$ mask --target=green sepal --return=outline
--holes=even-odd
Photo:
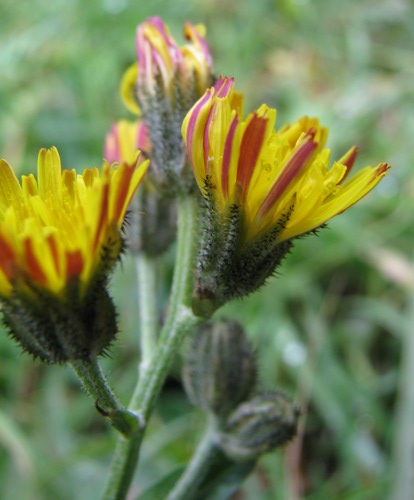
[[[95,280],[94,287],[90,285],[85,293],[81,293],[79,279],[73,278],[66,286],[61,295],[57,295],[28,281],[16,285],[11,296],[2,300],[3,320],[8,329],[11,336],[16,339],[25,351],[47,363],[63,363],[73,360],[86,360],[104,353],[115,337],[117,332],[116,315],[115,307],[106,289],[106,282],[102,280]]]
[[[195,288],[193,298],[193,309],[196,314],[207,317],[216,309],[228,301],[245,296],[255,291],[263,285],[269,276],[273,275],[276,269],[290,250],[293,244],[292,239],[278,243],[278,237],[288,220],[293,209],[293,202],[290,208],[274,225],[270,230],[251,241],[245,241],[246,228],[242,208],[235,204],[229,207],[227,214],[223,217],[218,214],[215,207],[214,188],[209,177],[205,179],[203,222],[203,230],[198,257]]]

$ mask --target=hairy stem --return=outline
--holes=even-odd
[[[142,426],[128,439],[120,438],[118,442],[104,497],[107,500],[121,500],[125,498],[132,480],[138,462],[140,446],[147,426],[148,420],[176,354],[186,335],[201,323],[202,319],[195,316],[191,308],[191,299],[193,283],[193,271],[195,260],[196,244],[198,240],[199,227],[198,214],[198,200],[191,197],[181,197],[178,201],[178,222],[177,251],[171,295],[166,322],[162,330],[158,343],[148,364],[139,379],[129,406],[130,410],[139,415]]]
[[[78,377],[87,393],[95,402],[96,407],[101,414],[108,418],[113,426],[124,436],[131,436],[135,434],[140,425],[138,417],[121,405],[110,388],[104,376],[96,359],[86,361],[79,360],[71,362],[72,369]]]
[[[186,500],[192,498],[208,473],[210,464],[219,451],[215,443],[217,426],[216,421],[213,417],[209,417],[205,432],[194,453],[184,472],[168,496],[168,500]]]

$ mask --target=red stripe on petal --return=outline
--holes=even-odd
[[[47,241],[52,257],[54,265],[56,271],[58,276],[60,276],[62,271],[61,268],[59,258],[58,249],[57,247],[56,238],[54,234],[53,234],[48,237],[47,236]]]
[[[344,181],[351,171],[358,153],[358,149],[355,145],[340,161],[340,163],[347,167],[347,169],[341,181],[341,183]]]
[[[226,198],[228,197],[229,171],[231,161],[231,157],[233,141],[234,136],[236,128],[238,124],[238,115],[235,115],[232,121],[227,135],[225,144],[224,149],[222,167],[222,188],[223,194]]]
[[[167,29],[165,24],[160,17],[156,16],[155,16],[148,19],[147,22],[153,25],[159,33],[167,45],[171,44],[170,43],[169,36],[167,32]]]
[[[389,164],[385,163],[381,163],[375,170],[374,176],[373,179],[375,179],[379,176],[383,174],[388,171],[391,167]]]
[[[214,97],[218,97],[223,98],[227,96],[228,96],[234,85],[234,78],[230,77],[226,77],[220,76],[220,77],[217,81],[214,86]]]
[[[15,267],[16,257],[15,253],[11,247],[4,238],[0,234],[0,267],[5,275],[9,280],[12,278],[13,268]]]
[[[66,251],[66,277],[69,278],[73,276],[79,276],[82,272],[84,266],[84,262],[82,254],[79,249],[72,252]]]
[[[113,219],[118,223],[124,208],[129,189],[131,179],[134,172],[136,168],[129,166],[124,169],[122,173],[122,177],[119,183],[118,183],[115,202],[115,206],[113,208]]]
[[[308,160],[312,155],[317,146],[315,142],[309,140],[302,144],[294,153],[289,160],[282,172],[273,185],[262,204],[259,213],[262,216],[266,214],[275,204],[280,197],[289,186],[294,179],[298,176],[306,165]]]
[[[227,79],[227,80],[218,94],[218,97],[222,98],[227,97],[232,89],[234,80],[231,78]]]
[[[237,167],[237,184],[239,184],[241,188],[241,194],[243,198],[245,197],[262,147],[265,136],[267,123],[268,119],[259,116],[255,113],[254,113],[244,132],[240,148],[239,159]]]
[[[47,277],[44,272],[33,250],[32,241],[28,238],[24,240],[25,261],[26,263],[28,273],[33,280],[42,285],[45,285],[47,281]]]
[[[196,123],[200,112],[204,105],[209,101],[211,97],[212,91],[213,90],[209,89],[194,107],[192,111],[191,110],[191,115],[189,119],[187,127],[186,140],[188,153],[191,163],[193,159],[193,139],[195,128]]]

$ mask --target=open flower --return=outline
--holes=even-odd
[[[186,161],[180,131],[182,122],[189,109],[213,82],[213,71],[211,54],[205,39],[205,28],[201,25],[184,24],[184,34],[189,43],[180,47],[171,35],[168,28],[159,17],[151,17],[138,26],[136,42],[137,52],[137,62],[126,71],[121,84],[121,94],[124,102],[131,111],[141,116],[148,129],[151,142],[154,146],[151,159],[152,168],[159,180],[159,184],[165,187],[167,192],[171,193],[192,187],[193,181],[189,169],[185,169]]]
[[[366,167],[349,179],[348,175],[356,157],[357,149],[352,148],[329,168],[330,151],[324,148],[328,132],[316,118],[303,117],[297,122],[275,131],[276,110],[263,105],[244,119],[242,115],[243,97],[234,91],[234,79],[221,77],[192,108],[183,122],[182,132],[198,186],[205,196],[208,207],[207,224],[211,226],[207,233],[219,234],[205,246],[219,252],[222,248],[221,257],[210,255],[202,249],[200,255],[204,256],[199,263],[200,293],[216,293],[209,289],[216,287],[215,280],[224,281],[222,294],[232,296],[242,295],[260,286],[279,262],[291,245],[292,238],[311,232],[361,199],[383,178],[389,166],[383,163],[374,168]],[[219,271],[222,278],[212,276]]]
[[[123,246],[121,231],[127,207],[148,166],[148,161],[140,165],[123,163],[117,167],[105,164],[100,172],[97,168],[85,169],[82,174],[76,174],[75,170],[61,170],[60,159],[56,148],[48,150],[42,149],[39,154],[37,182],[33,175],[23,176],[20,184],[8,163],[0,159],[0,299],[5,320],[14,336],[32,353],[49,361],[62,361],[73,356],[83,357],[105,348],[107,343],[93,337],[100,334],[94,329],[100,321],[98,306],[109,308],[105,287],[108,275],[118,259]],[[74,355],[70,348],[59,349],[66,341],[53,336],[56,330],[71,330],[74,339],[80,336],[87,339],[78,342]],[[50,355],[46,343],[54,346]],[[90,350],[88,342],[93,344]]]

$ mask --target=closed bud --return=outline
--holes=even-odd
[[[166,251],[175,238],[176,232],[176,222],[177,216],[174,198],[167,193],[160,190],[157,173],[151,165],[140,190],[132,201],[128,215],[128,224],[126,228],[128,239],[128,248],[136,253],[143,252],[153,256],[159,255]],[[106,136],[104,148],[105,159],[110,163],[132,162],[136,157],[138,149],[144,152],[143,157],[151,157],[152,149],[147,126],[142,120],[132,121],[121,120],[113,125]]]
[[[254,352],[241,326],[236,321],[223,321],[216,323],[208,323],[199,329],[193,341],[184,365],[183,376],[186,392],[193,403],[204,410],[213,413],[218,416],[225,416],[230,412],[242,401],[249,397],[255,385],[257,368]]]
[[[247,461],[257,459],[263,454],[284,445],[294,437],[297,431],[298,418],[300,413],[298,407],[289,400],[286,396],[279,392],[272,392],[259,395],[248,401],[241,404],[229,417],[222,433],[219,438],[219,444],[223,451],[232,459],[238,461]]]
[[[151,155],[152,169],[158,182],[167,192],[175,194],[180,191],[186,191],[194,186],[194,179],[187,165],[183,142],[180,131],[182,122],[187,112],[196,101],[213,82],[213,63],[211,54],[205,38],[205,26],[184,23],[184,35],[188,42],[180,47],[170,32],[168,26],[158,17],[151,17],[138,26],[136,42],[137,52],[137,62],[126,71],[121,86],[121,94],[125,103],[130,110],[140,115],[148,128],[150,140],[154,147]]]

